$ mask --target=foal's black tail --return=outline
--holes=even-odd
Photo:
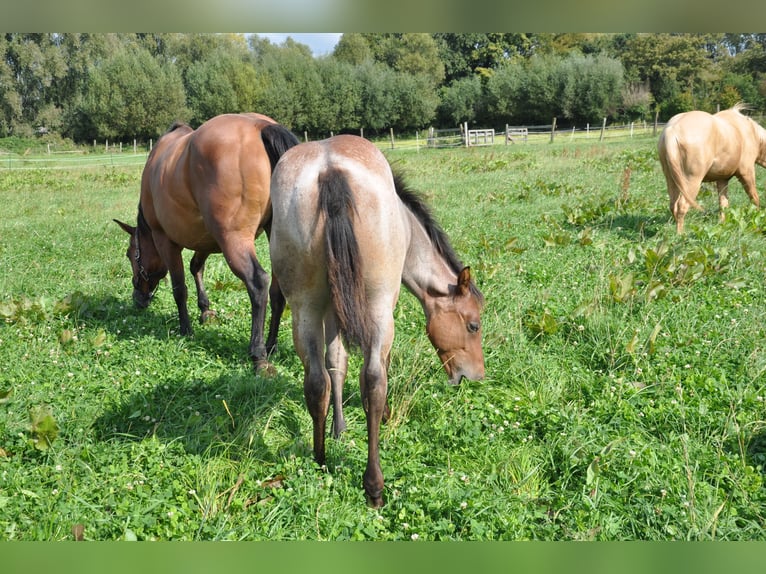
[[[289,149],[299,143],[298,139],[290,130],[279,124],[270,124],[261,129],[261,138],[270,161],[272,172],[280,157]]]
[[[325,217],[325,239],[331,300],[338,320],[338,327],[347,344],[366,348],[370,335],[367,319],[367,303],[363,277],[363,266],[355,234],[353,222],[356,208],[352,192],[347,181],[342,172],[331,169],[319,175],[319,206]]]

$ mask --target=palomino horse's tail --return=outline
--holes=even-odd
[[[358,346],[366,346],[370,332],[367,326],[367,304],[362,271],[362,263],[354,229],[353,220],[356,209],[353,194],[343,173],[337,170],[330,169],[320,175],[318,183],[319,189],[319,207],[325,217],[325,237],[328,279],[330,290],[330,298],[337,317],[339,330],[348,344]]]
[[[280,157],[289,149],[299,143],[298,139],[290,130],[279,124],[269,124],[261,130],[261,136],[263,144],[269,157],[272,171]]]
[[[680,153],[680,148],[678,143],[674,137],[667,137],[668,134],[663,134],[664,144],[664,154],[663,169],[665,170],[666,176],[670,178],[680,193],[691,206],[700,211],[705,210],[687,193],[686,176],[683,172],[682,165],[683,162]]]

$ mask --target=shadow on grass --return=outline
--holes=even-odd
[[[611,228],[614,233],[622,238],[634,241],[651,238],[657,235],[662,229],[662,228],[671,224],[667,216],[649,216],[637,214],[625,214],[618,215],[611,220]]]
[[[310,420],[305,413],[302,385],[279,375],[271,378],[256,376],[246,370],[240,370],[230,375],[224,376],[212,381],[191,380],[160,384],[120,396],[118,404],[108,405],[93,425],[95,436],[103,441],[140,441],[153,435],[164,442],[180,441],[188,453],[201,454],[221,450],[247,450],[257,457],[272,460],[286,452],[304,456],[311,456],[311,439]]]
[[[73,304],[80,318],[94,322],[117,339],[122,341],[149,336],[161,341],[172,337],[180,337],[178,317],[174,302],[169,312],[167,304],[159,305],[153,304],[144,309],[137,308],[132,301],[129,293],[124,297],[119,297],[109,294],[89,294],[78,293],[73,296]],[[223,319],[213,318],[203,325],[199,323],[197,304],[190,300],[189,310],[194,332],[190,340],[207,352],[220,357],[224,360],[235,362],[249,361],[248,348],[250,337],[249,320],[246,329],[234,336],[230,330],[222,327]],[[277,358],[280,352],[279,346],[288,346],[288,337],[278,340]],[[267,313],[267,331],[269,316]]]
[[[762,474],[766,475],[766,429],[764,429],[752,436],[747,444],[746,455],[747,460],[750,465],[756,468],[760,467],[760,470]]]

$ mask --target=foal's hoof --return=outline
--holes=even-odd
[[[277,375],[276,367],[266,359],[254,359],[253,361],[254,369],[257,375],[265,376],[269,377],[273,377]]]
[[[203,324],[207,322],[207,321],[211,319],[216,319],[217,315],[215,311],[210,309],[201,313],[200,318],[200,323]]]

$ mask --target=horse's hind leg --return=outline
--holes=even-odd
[[[368,438],[368,457],[366,469],[363,478],[364,487],[370,507],[380,507],[384,504],[382,496],[384,485],[384,479],[380,463],[379,441],[380,435],[380,427],[384,417],[388,410],[387,401],[387,376],[391,346],[394,331],[393,318],[383,317],[375,322],[380,330],[371,348],[365,350],[364,362],[360,375],[360,388],[362,392],[362,398],[366,413]]]
[[[304,367],[304,395],[308,410],[311,416],[313,425],[313,451],[315,460],[319,465],[324,465],[326,460],[325,445],[326,420],[329,408],[331,383],[331,379],[323,361],[324,342],[322,317],[317,315],[314,310],[307,306],[303,309],[299,308],[293,309],[293,338],[295,347]]]
[[[728,180],[718,180],[716,184],[718,196],[719,208],[719,220],[721,223],[725,221],[725,210],[729,208],[728,189]]]
[[[249,354],[256,370],[268,368],[267,351],[264,344],[263,335],[268,294],[269,275],[258,262],[253,244],[249,242],[248,249],[241,249],[236,246],[228,246],[223,249],[223,253],[231,269],[245,284],[251,304],[251,338],[249,348]]]
[[[273,354],[277,347],[278,334],[280,322],[282,316],[286,305],[286,300],[279,285],[277,277],[272,272],[272,279],[269,291],[269,301],[271,312],[268,335],[266,342],[266,351],[269,356]]]
[[[334,313],[329,313],[325,321],[325,334],[326,346],[325,365],[331,380],[331,399],[333,410],[332,435],[336,440],[347,427],[343,413],[343,389],[348,367],[348,353],[343,344],[342,339],[337,329]]]
[[[203,279],[205,264],[208,254],[200,252],[195,252],[190,262],[190,271],[195,281],[197,296],[197,303],[201,313],[199,318],[200,323],[204,323],[210,318],[215,316],[215,312],[210,309],[210,302],[204,287]]]

